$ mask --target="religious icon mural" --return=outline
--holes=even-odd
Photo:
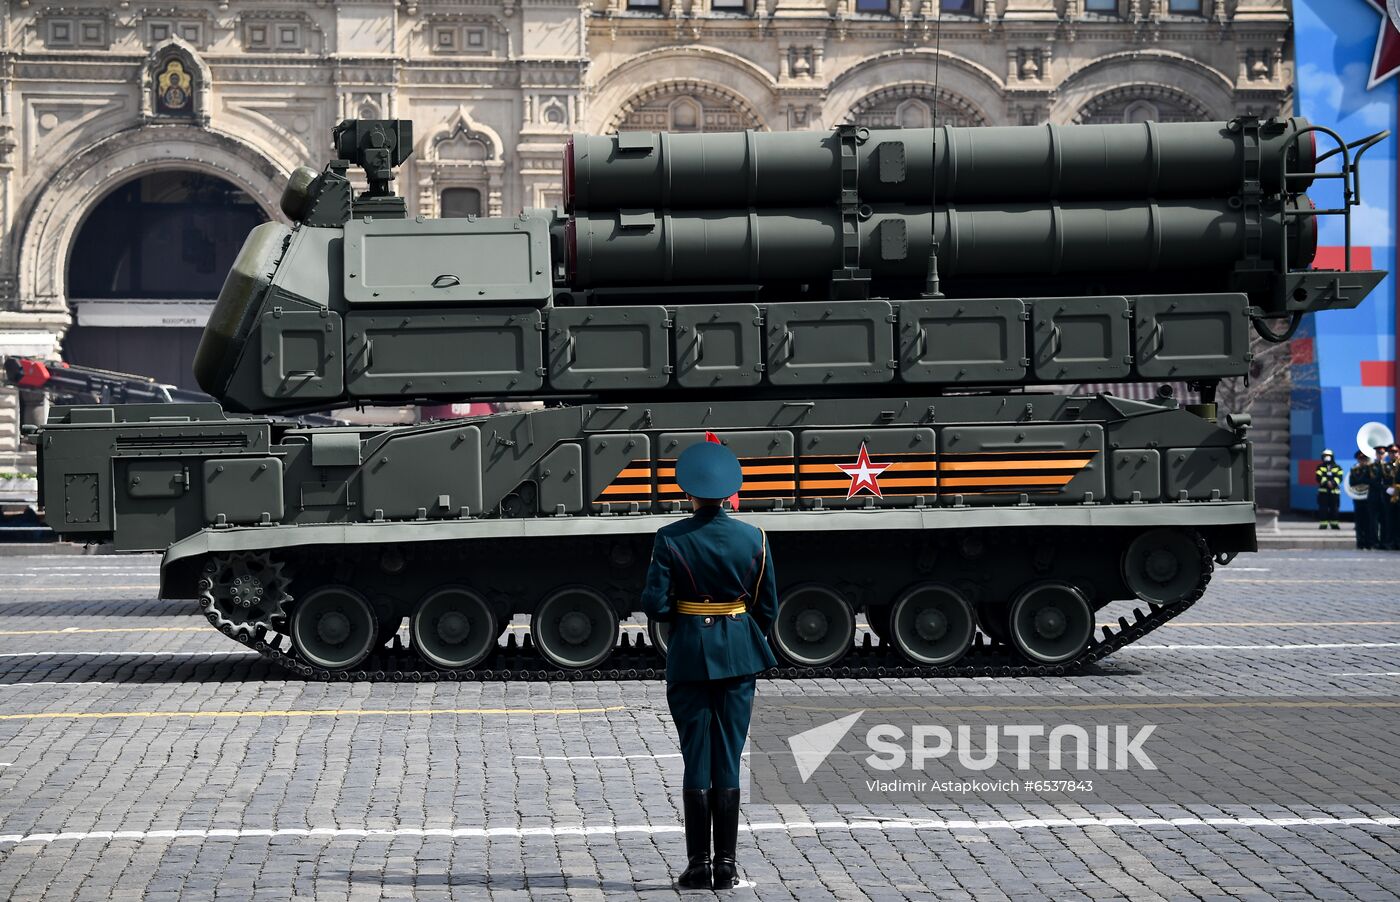
[[[193,77],[183,61],[176,57],[169,57],[158,68],[155,81],[156,89],[156,112],[162,115],[193,115],[194,109],[193,97],[194,85]]]

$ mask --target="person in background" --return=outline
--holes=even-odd
[[[1356,547],[1361,550],[1368,550],[1374,547],[1375,536],[1370,516],[1368,496],[1364,495],[1353,500],[1354,511]],[[1371,465],[1370,458],[1363,452],[1359,450],[1354,454],[1355,462],[1348,476],[1349,484],[1359,490],[1367,488],[1370,480],[1369,469]]]
[[[1388,446],[1375,446],[1373,459],[1368,468],[1368,486],[1367,505],[1373,536],[1373,547],[1380,549],[1391,549],[1395,540],[1391,533],[1389,513],[1393,473]]]
[[[1333,452],[1329,449],[1323,451],[1321,460],[1315,472],[1318,489],[1317,501],[1319,517],[1319,529],[1340,529],[1338,515],[1340,504],[1340,495],[1342,483],[1345,473],[1336,462]]]
[[[726,515],[723,504],[740,490],[743,479],[742,466],[732,451],[721,443],[703,442],[686,449],[676,461],[675,478],[693,506],[693,516],[658,529],[641,604],[648,617],[671,623],[666,656],[667,703],[676,725],[683,761],[683,815],[688,864],[676,883],[682,889],[732,889],[738,882],[736,855],[740,797],[740,761],[750,722],[757,674],[777,664],[766,639],[778,612],[777,588],[769,546],[762,530]],[[713,866],[710,857],[711,828],[714,845]]]
[[[1385,490],[1386,494],[1385,510],[1386,530],[1391,540],[1385,547],[1394,550],[1400,549],[1400,446],[1393,444],[1387,448],[1387,462],[1385,474],[1386,484]]]

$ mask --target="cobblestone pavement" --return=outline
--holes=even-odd
[[[157,558],[0,557],[0,899],[441,899],[666,898],[684,850],[678,817],[680,764],[660,683],[368,684],[294,682],[210,630],[190,603],[155,601]],[[746,807],[739,858],[751,885],[733,898],[851,899],[1392,898],[1400,891],[1400,800],[1385,806],[1197,810],[1081,805],[838,808]],[[1273,552],[1245,557],[1218,572],[1208,596],[1182,618],[1084,676],[1028,680],[863,681],[859,688],[901,696],[1298,695],[1393,699],[1400,684],[1400,554]],[[762,684],[759,692],[801,695],[850,691],[834,681]]]

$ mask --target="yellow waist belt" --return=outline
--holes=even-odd
[[[676,611],[681,614],[703,616],[723,616],[745,614],[748,606],[743,602],[683,601],[676,601],[675,606]]]

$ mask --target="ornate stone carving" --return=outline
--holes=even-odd
[[[887,86],[865,96],[850,109],[846,121],[874,128],[903,127],[925,127],[934,124],[935,94],[933,87],[927,84],[911,83]],[[965,99],[942,88],[936,95],[937,124],[963,127],[989,124],[985,115]]]
[[[719,85],[687,79],[677,79],[652,86],[632,96],[614,116],[609,130],[723,131],[750,128],[767,129],[766,125],[744,98]]]
[[[459,108],[447,120],[423,136],[418,146],[417,179],[418,190],[417,212],[424,215],[441,216],[442,191],[453,188],[469,188],[479,191],[485,202],[483,213],[494,216],[501,215],[503,207],[503,191],[505,168],[502,137],[496,131],[473,120],[465,106]]]

